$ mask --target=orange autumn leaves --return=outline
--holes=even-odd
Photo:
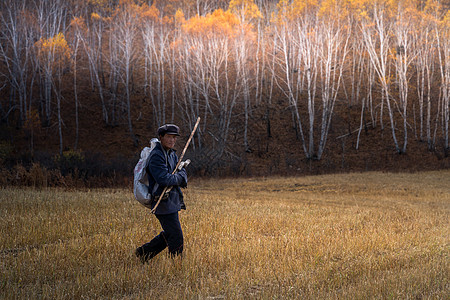
[[[62,33],[58,33],[56,36],[48,38],[42,38],[34,44],[37,52],[37,57],[40,64],[56,70],[68,63],[71,57],[71,49]]]
[[[253,39],[254,35],[252,21],[262,17],[261,13],[256,5],[251,1],[236,1],[232,0],[229,9],[225,11],[220,8],[205,16],[195,16],[182,22],[182,28],[183,32],[194,37],[207,39],[216,38],[234,39],[243,36],[251,40]]]
[[[237,17],[228,11],[224,11],[221,9],[219,9],[204,17],[200,16],[196,16],[190,19],[183,25],[183,29],[186,33],[197,36],[202,36],[207,39],[218,35],[221,36],[226,36],[233,37],[236,33],[236,29],[239,25],[239,21]]]

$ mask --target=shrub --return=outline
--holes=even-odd
[[[48,173],[46,169],[46,168],[41,166],[40,163],[33,163],[29,171],[29,176],[31,183],[32,187],[47,187],[48,185]]]
[[[102,153],[85,152],[73,150],[64,151],[62,155],[52,155],[51,153],[43,151],[40,152],[36,151],[34,158],[29,157],[15,158],[12,155],[12,146],[10,149],[7,143],[3,143],[0,147],[3,151],[0,157],[0,161],[3,157],[9,161],[8,167],[4,163],[0,168],[0,186],[31,186],[36,188],[55,187],[75,188],[118,187],[131,187],[133,168],[137,161],[137,157],[131,157],[117,156],[111,159],[107,159]]]
[[[75,170],[78,170],[77,173],[85,167],[85,159],[84,154],[80,151],[74,150],[63,151],[62,155],[57,154],[54,158],[55,164],[62,174],[64,176],[68,174],[74,174]]]

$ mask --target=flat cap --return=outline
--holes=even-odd
[[[163,136],[166,134],[170,134],[179,136],[179,127],[173,124],[166,124],[158,128],[158,132],[157,132],[159,136]]]

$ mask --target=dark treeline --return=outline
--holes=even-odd
[[[450,12],[446,1],[428,0],[391,1],[346,0],[261,1],[257,0],[112,1],[96,0],[5,0],[0,3],[0,111],[3,130],[1,152],[5,153],[17,141],[11,138],[12,126],[25,133],[27,144],[27,153],[34,158],[36,136],[46,127],[58,141],[58,159],[53,159],[54,166],[65,157],[72,157],[84,142],[89,127],[82,120],[90,119],[110,130],[118,127],[126,129],[128,142],[138,149],[146,143],[141,126],[145,119],[145,129],[152,132],[163,123],[175,122],[188,132],[199,116],[201,122],[190,151],[199,159],[198,170],[205,174],[211,173],[225,163],[239,163],[242,153],[251,153],[263,139],[267,143],[273,136],[274,121],[296,133],[293,146],[306,161],[320,161],[327,152],[329,141],[352,135],[354,149],[361,148],[361,133],[370,128],[378,128],[381,135],[389,135],[389,147],[399,154],[407,153],[410,140],[423,141],[427,146],[423,151],[441,151],[448,157],[450,77]],[[340,130],[332,130],[334,124],[342,123],[343,114],[350,114],[357,125]],[[283,112],[286,118],[275,120],[276,112]],[[3,161],[8,154],[2,154]]]

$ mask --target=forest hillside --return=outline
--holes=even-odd
[[[295,0],[291,1],[231,0],[132,1],[80,0],[5,0],[0,3],[0,141],[1,184],[88,186],[129,185],[140,151],[156,133],[158,127],[166,123],[175,123],[182,129],[177,148],[180,153],[198,117],[202,119],[186,156],[191,158],[190,174],[196,176],[254,176],[315,174],[360,171],[417,171],[449,168],[450,16],[448,1],[430,0]]]

